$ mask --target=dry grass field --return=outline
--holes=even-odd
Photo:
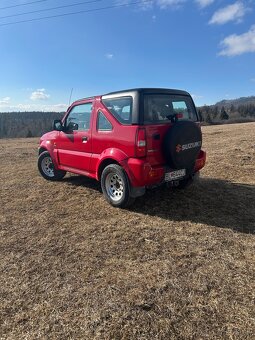
[[[37,169],[37,139],[18,139],[0,140],[0,339],[237,339],[255,339],[255,123],[204,127],[204,147],[208,153],[208,161],[198,183],[183,191],[172,190],[164,188],[147,192],[144,197],[137,199],[136,205],[128,210],[115,209],[106,204],[97,182],[79,176],[69,175],[61,182],[48,182],[39,176]]]

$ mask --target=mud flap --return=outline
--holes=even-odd
[[[145,193],[145,187],[131,187],[130,190],[130,196],[133,198],[139,197],[144,195]]]

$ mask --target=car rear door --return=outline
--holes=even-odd
[[[178,120],[186,120],[197,121],[197,116],[195,108],[191,98],[189,96],[165,94],[156,93],[158,94],[144,94],[144,126],[146,131],[147,141],[147,157],[151,165],[162,165],[166,163],[165,155],[163,153],[163,143],[165,135],[172,125],[171,121],[171,117],[178,116]]]
[[[93,104],[92,100],[88,102],[83,102],[73,106],[69,112],[65,119],[64,126],[64,131],[60,131],[58,139],[56,142],[56,147],[58,150],[58,155],[59,163],[62,167],[70,169],[71,172],[73,168],[87,172],[91,171],[90,170],[90,164],[92,147],[91,134],[92,129],[91,125],[92,121]],[[77,130],[71,129],[76,125]]]

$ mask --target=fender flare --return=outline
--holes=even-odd
[[[108,148],[102,152],[97,162],[96,169],[96,176],[97,180],[100,180],[100,178],[102,171],[102,167],[105,163],[106,166],[111,163],[107,161],[111,161],[111,160],[121,165],[125,170],[127,173],[125,165],[123,166],[128,157],[122,150],[115,148]]]
[[[41,154],[40,150],[43,149],[48,152],[49,152],[51,158],[56,169],[60,169],[59,168],[58,160],[57,149],[54,148],[53,141],[49,140],[45,140],[41,142],[39,148],[39,155]]]

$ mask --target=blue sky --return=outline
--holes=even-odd
[[[15,5],[24,5],[0,10],[0,111],[46,110],[63,111],[67,108],[71,89],[73,88],[72,101],[84,97],[132,87],[160,87],[184,89],[191,93],[197,105],[212,104],[219,100],[244,96],[255,95],[255,1],[194,0],[153,0],[134,5],[118,7],[110,9],[12,25],[2,25],[7,23],[109,6],[135,2],[135,0],[103,0],[93,3],[55,10],[17,16],[13,16],[21,13],[83,2],[82,0],[44,0],[28,5],[23,4],[36,0],[0,0],[0,8]]]

